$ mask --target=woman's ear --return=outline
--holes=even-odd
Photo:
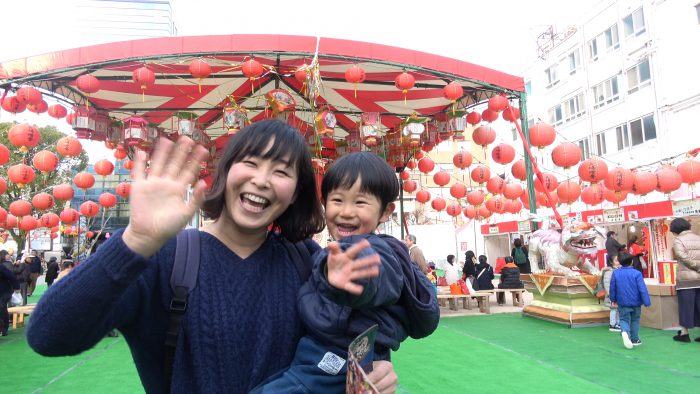
[[[395,203],[392,202],[388,204],[387,205],[381,215],[379,222],[382,223],[387,221],[395,209]]]

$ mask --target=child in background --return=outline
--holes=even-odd
[[[379,224],[387,220],[393,211],[399,188],[395,172],[384,160],[369,151],[345,155],[333,164],[323,179],[321,190],[328,230],[335,241],[313,256],[314,265],[311,276],[299,291],[298,306],[301,319],[308,333],[299,343],[291,367],[275,375],[251,393],[339,393],[345,391],[348,346],[355,338],[373,325],[378,325],[374,354],[374,360],[389,360],[391,350],[397,350],[401,342],[409,336],[416,339],[428,336],[436,329],[439,321],[439,310],[435,289],[426,276],[410,259],[407,246],[392,236],[374,234]],[[368,270],[377,269],[374,265],[361,266],[362,257],[377,254],[381,262],[378,275],[373,277],[366,274]],[[353,255],[359,244],[371,245],[355,256],[356,260],[339,260],[341,250]]]
[[[620,323],[619,312],[617,308],[613,308],[610,299],[610,285],[614,270],[620,267],[619,261],[614,259],[612,261],[608,261],[608,265],[601,271],[601,276],[600,280],[606,293],[604,301],[604,304],[610,308],[609,325],[609,331],[614,332],[621,332]]]
[[[625,348],[630,349],[642,343],[639,337],[639,325],[641,313],[641,305],[649,307],[651,303],[648,292],[641,273],[631,266],[633,258],[631,254],[621,251],[617,257],[622,267],[613,272],[609,292],[611,304],[613,308],[618,308],[622,338]]]

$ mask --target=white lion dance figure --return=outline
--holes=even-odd
[[[566,228],[562,232],[552,229],[546,229],[538,230],[531,234],[529,244],[529,257],[532,273],[552,272],[569,276],[577,276],[581,273],[570,268],[575,266],[584,272],[598,276],[600,272],[595,266],[589,262],[597,253],[595,238],[599,236],[603,237],[602,232],[589,223],[580,223]],[[540,270],[537,264],[541,255],[545,264],[545,270]]]

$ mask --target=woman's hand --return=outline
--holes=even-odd
[[[207,160],[208,153],[205,148],[182,136],[176,144],[164,137],[159,140],[153,154],[150,164],[148,175],[146,175],[146,153],[138,151],[134,166],[130,197],[130,221],[122,237],[125,244],[134,252],[145,257],[153,255],[170,238],[176,234],[187,224],[203,201],[205,185],[203,181],[196,182],[192,200],[185,202],[184,197],[189,185],[196,181],[200,171],[200,163]]]
[[[369,243],[365,238],[359,242],[351,246],[344,252],[340,249],[340,245],[336,242],[331,242],[328,246],[328,260],[326,264],[328,280],[329,284],[337,289],[344,290],[351,294],[357,295],[362,294],[364,287],[353,282],[354,280],[371,278],[379,275],[379,264],[382,264],[377,253],[371,255],[358,258],[358,254],[369,247]]]
[[[382,394],[391,394],[395,392],[398,379],[398,377],[391,362],[387,361],[373,361],[373,371],[368,374],[368,378]]]

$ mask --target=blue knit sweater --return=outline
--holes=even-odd
[[[212,235],[200,231],[201,257],[197,288],[190,293],[188,311],[183,320],[173,367],[172,392],[218,392],[241,393],[247,392],[269,376],[290,364],[303,330],[296,309],[296,297],[301,284],[296,267],[284,247],[275,236],[270,235],[259,249],[243,260]],[[114,327],[120,330],[128,343],[143,385],[147,392],[161,392],[163,381],[163,349],[168,318],[168,308],[172,295],[169,284],[175,249],[174,237],[151,259],[145,259],[134,253],[122,242],[121,233],[116,233],[86,261],[77,267],[66,277],[49,288],[33,312],[27,333],[28,342],[35,351],[46,356],[61,356],[77,354],[93,347]],[[319,247],[311,241],[307,241],[312,253]]]

